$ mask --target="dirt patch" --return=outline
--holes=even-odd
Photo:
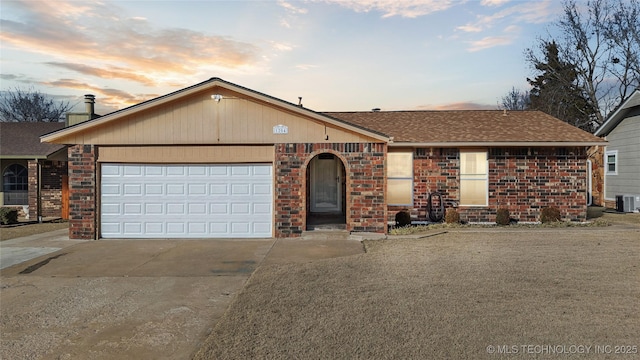
[[[11,239],[33,235],[68,228],[68,222],[52,222],[50,223],[41,223],[24,225],[5,227],[0,228],[0,241],[3,241]]]
[[[282,358],[330,358],[334,359],[373,358],[442,358],[459,359],[504,358],[504,356],[546,358],[557,356],[548,351],[560,351],[563,358],[606,358],[621,346],[633,354],[616,354],[616,358],[637,358],[640,345],[640,311],[636,303],[640,295],[640,229],[606,228],[523,230],[509,230],[452,232],[422,239],[372,241],[367,243],[368,254],[298,264],[265,266],[258,268],[194,359]]]

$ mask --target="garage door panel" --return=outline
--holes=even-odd
[[[123,176],[131,176],[138,177],[143,174],[142,166],[131,165],[123,168]]]
[[[104,214],[111,215],[121,215],[121,210],[120,212],[121,207],[120,204],[116,204],[110,203],[111,204],[107,204],[103,205],[102,209],[102,213]]]
[[[159,166],[146,165],[144,168],[144,174],[147,176],[162,176],[164,175],[164,171],[163,167]]]
[[[124,210],[123,215],[127,216],[134,215],[141,215],[142,213],[142,204],[138,203],[128,203],[124,204]]]
[[[189,166],[187,168],[189,176],[203,176],[207,174],[207,168],[204,166]]]
[[[168,166],[166,169],[166,176],[169,177],[181,176],[181,177],[185,176],[185,167],[179,166]]]
[[[167,196],[180,195],[185,195],[185,185],[183,184],[178,184],[170,183],[172,184],[167,184],[166,189],[166,194]]]
[[[254,222],[253,225],[253,231],[257,233],[271,232],[271,223],[263,222]]]
[[[124,184],[123,189],[123,195],[126,196],[138,196],[142,195],[142,184],[136,183],[132,184]]]
[[[191,234],[198,235],[196,234],[203,235],[207,235],[208,231],[207,230],[207,226],[206,222],[189,222],[188,225],[189,233]]]
[[[168,222],[166,223],[167,235],[186,235],[186,227],[184,222]]]
[[[163,195],[164,193],[164,188],[163,184],[157,183],[159,184],[145,184],[144,187],[144,194],[148,196],[159,195]]]
[[[143,226],[141,222],[125,222],[123,227],[123,231],[125,235],[137,236],[143,234]]]
[[[272,237],[273,182],[271,165],[205,165],[189,166],[171,165],[103,164],[101,183],[101,233],[103,238],[172,238],[243,237]]]
[[[188,194],[189,196],[193,196],[206,195],[207,193],[207,185],[204,183],[200,183],[196,184],[189,184],[188,187]]]
[[[102,222],[101,226],[102,228],[102,233],[105,234],[118,234],[122,233],[121,228],[121,223],[117,222]]]
[[[145,224],[145,234],[148,235],[156,236],[160,236],[164,234],[164,227],[162,222],[148,222],[146,223]]]
[[[163,212],[163,204],[159,203],[146,203],[145,206],[145,215],[161,215]]]
[[[102,194],[103,196],[107,196],[111,195],[120,196],[122,191],[120,185],[118,184],[103,184],[102,189]]]
[[[206,203],[189,203],[188,206],[188,214],[191,215],[207,215],[207,207]]]
[[[236,177],[249,176],[251,173],[249,166],[236,166],[232,168],[231,169],[231,175]]]
[[[217,237],[226,237],[222,235],[229,235],[229,224],[225,222],[210,222],[209,225],[209,232],[213,235]]]
[[[270,214],[272,208],[271,204],[267,203],[253,203],[253,214],[259,215],[263,215]]]
[[[167,203],[166,209],[166,213],[169,215],[185,215],[185,204],[183,203]]]

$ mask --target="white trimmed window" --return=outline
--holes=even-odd
[[[391,152],[387,154],[387,203],[390,205],[413,205],[413,152]]]
[[[488,168],[487,151],[469,150],[460,150],[460,206],[488,206]]]
[[[607,151],[605,155],[606,169],[606,175],[617,175],[618,165],[617,166],[618,160],[618,151],[616,150],[610,150],[612,151]]]

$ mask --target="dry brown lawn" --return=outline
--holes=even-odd
[[[617,224],[627,224],[640,225],[640,213],[603,213],[602,217],[599,218],[609,222]]]
[[[640,228],[632,229],[614,226],[605,228],[529,229],[498,229],[453,231],[421,239],[366,241],[367,254],[298,264],[263,266],[256,271],[202,346],[194,359],[392,359],[590,358],[638,358],[640,343]],[[615,350],[636,353],[629,355],[615,354]]]
[[[24,225],[9,227],[4,227],[0,228],[0,241],[1,241],[27,236],[43,233],[61,229],[68,228],[68,222],[51,222],[49,223],[45,223]]]

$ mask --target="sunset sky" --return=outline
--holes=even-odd
[[[33,88],[82,107],[81,98],[88,93],[96,95],[98,113],[103,114],[216,77],[295,103],[301,95],[304,106],[317,111],[369,110],[375,107],[387,110],[496,108],[500,99],[512,87],[528,89],[526,79],[534,73],[524,61],[524,49],[536,46],[537,37],[545,37],[562,10],[560,1],[488,0],[402,0],[168,1],[147,0],[127,1],[1,1],[0,6],[1,22],[0,89]]]

